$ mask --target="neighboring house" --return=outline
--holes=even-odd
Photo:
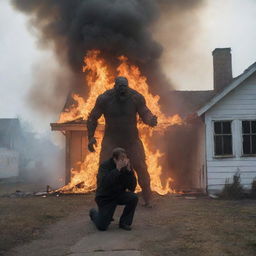
[[[19,174],[20,156],[19,151],[22,147],[21,143],[22,139],[22,134],[20,124],[18,119],[0,119],[0,178],[6,178],[18,176]]]
[[[192,176],[192,187],[202,189],[206,191],[220,191],[228,179],[231,183],[233,176],[236,172],[240,173],[242,185],[246,188],[250,188],[253,180],[256,176],[256,62],[252,65],[239,76],[235,78],[232,77],[232,60],[230,48],[218,48],[213,51],[214,90],[205,91],[175,91],[171,93],[171,114],[178,113],[188,120],[192,121],[180,128],[180,134],[178,137],[177,130],[173,137],[178,138],[179,144],[169,144],[173,148],[172,153],[175,157],[189,163],[186,167],[180,163],[177,167],[177,178],[179,179],[179,172],[185,181]],[[195,112],[199,118],[198,121],[195,117]],[[187,128],[190,132],[184,132]]]
[[[198,116],[203,117],[205,124],[205,139],[206,157],[205,161],[207,174],[207,186],[208,190],[218,190],[222,188],[225,183],[226,179],[232,180],[233,175],[239,171],[241,178],[241,182],[246,188],[250,188],[253,180],[256,176],[256,62],[245,71],[245,72],[230,83],[219,93],[197,111]]]

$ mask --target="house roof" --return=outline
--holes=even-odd
[[[171,91],[168,100],[169,100],[168,104],[169,112],[168,114],[178,114],[182,116],[186,116],[191,114],[197,111],[198,107],[199,108],[212,98],[216,93],[214,90],[206,90],[204,91]]]
[[[244,71],[241,75],[237,77],[228,85],[221,91],[212,97],[207,103],[197,110],[197,115],[200,116],[206,112],[216,104],[223,98],[228,94],[235,89],[243,82],[252,75],[256,72],[256,62],[255,62]]]

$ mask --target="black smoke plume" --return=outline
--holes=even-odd
[[[171,9],[180,12],[196,6],[203,0],[197,0],[193,1],[187,0],[121,0],[63,0],[59,1],[53,0],[12,0],[14,7],[30,17],[30,26],[35,29],[41,46],[46,47],[52,47],[60,60],[68,64],[76,77],[81,76],[84,55],[88,50],[95,49],[99,49],[110,62],[115,64],[116,58],[122,55],[127,56],[131,63],[138,65],[142,71],[147,77],[153,93],[165,93],[171,86],[164,77],[161,71],[158,61],[163,51],[162,47],[152,36],[151,27],[158,19],[162,13]],[[70,86],[75,90],[80,88],[83,82],[82,78],[80,83]]]

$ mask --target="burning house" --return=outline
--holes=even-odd
[[[81,120],[87,120],[88,114],[94,105],[97,97],[106,90],[113,87],[113,77],[108,70],[107,63],[100,55],[100,51],[90,51],[85,58],[86,82],[90,89],[89,95],[87,100],[80,96],[75,94],[72,96],[75,103],[63,112],[60,117],[59,123],[52,124],[52,130],[60,130],[64,132],[66,136],[66,183],[69,183],[63,190],[74,190],[85,192],[95,188],[100,148],[97,149],[97,153],[89,153],[87,150],[87,140],[85,122]],[[145,149],[147,157],[147,163],[152,182],[151,184],[154,191],[163,194],[174,191],[170,185],[173,181],[171,177],[167,177],[164,185],[161,180],[162,168],[160,162],[164,154],[157,149],[153,144],[153,139],[160,136],[170,126],[177,125],[181,125],[183,121],[178,115],[173,115],[167,118],[161,111],[158,96],[154,96],[150,93],[146,78],[142,76],[138,67],[131,65],[125,57],[119,57],[120,64],[117,69],[118,75],[127,76],[131,88],[135,89],[145,97],[148,105],[152,112],[158,116],[159,123],[158,130],[153,130],[140,123],[138,126]],[[97,130],[96,136],[99,142],[102,140],[103,134],[104,119],[100,119],[100,129]]]
[[[145,132],[145,127],[138,125],[147,156],[152,190],[162,194],[170,192],[175,192],[175,188],[179,189],[220,190],[225,183],[226,179],[230,178],[239,170],[241,174],[242,185],[249,187],[256,174],[255,146],[256,130],[256,114],[253,102],[255,98],[254,91],[255,83],[254,78],[256,69],[254,65],[250,66],[244,73],[236,78],[232,78],[231,53],[231,48],[222,48],[213,50],[214,82],[214,90],[204,91],[176,91],[170,92],[170,110],[176,110],[167,117],[161,113],[158,103],[158,97],[151,95],[148,90],[146,78],[141,75],[137,67],[129,65],[126,59],[121,60],[119,68],[120,75],[128,76],[132,88],[135,88],[144,95],[153,112],[157,113],[160,118],[158,131],[149,130]],[[91,70],[87,75],[87,81],[91,89],[88,99],[84,99],[78,95],[73,95],[74,104],[68,109],[62,113],[59,122],[51,124],[52,130],[62,131],[66,138],[66,186],[63,190],[88,191],[95,188],[95,179],[100,148],[95,154],[89,153],[87,149],[86,118],[97,96],[112,85],[105,74],[106,70],[102,59],[101,66],[98,66],[99,56],[95,52],[85,57],[86,68]],[[165,147],[159,150],[151,146],[155,136],[165,138]],[[104,127],[104,120],[102,119],[97,131],[99,142],[102,138]],[[167,163],[161,162],[163,155]],[[97,72],[96,81],[93,70]]]
[[[172,193],[178,190],[205,190],[206,178],[203,154],[204,156],[203,139],[202,134],[204,133],[202,120],[194,116],[196,110],[201,105],[215,93],[215,91],[188,92],[176,91],[171,92],[169,96],[169,110],[168,117],[162,113],[159,103],[159,96],[154,96],[149,92],[149,88],[146,77],[142,76],[138,67],[131,65],[125,57],[120,57],[120,64],[117,69],[119,74],[127,77],[131,87],[137,90],[145,97],[147,104],[154,114],[158,116],[159,124],[156,129],[148,128],[139,123],[138,127],[145,148],[150,177],[152,190],[160,194]],[[90,90],[87,100],[77,94],[68,97],[67,102],[58,122],[51,124],[52,130],[56,131],[60,131],[65,135],[66,143],[66,171],[65,180],[67,184],[62,191],[85,192],[95,189],[100,147],[97,149],[96,153],[90,153],[87,149],[87,138],[86,119],[95,102],[98,95],[113,87],[113,76],[107,73],[107,63],[100,55],[99,51],[90,51],[85,58],[86,83]],[[97,130],[97,139],[100,143],[103,137],[104,125],[104,119],[100,119],[100,124]]]

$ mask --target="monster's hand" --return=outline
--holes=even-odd
[[[155,115],[151,118],[149,126],[150,125],[152,127],[156,126],[157,124],[157,115],[156,117]]]
[[[94,146],[97,146],[97,142],[95,138],[93,136],[90,140],[89,138],[88,146],[88,150],[91,152],[95,152],[95,150]]]

